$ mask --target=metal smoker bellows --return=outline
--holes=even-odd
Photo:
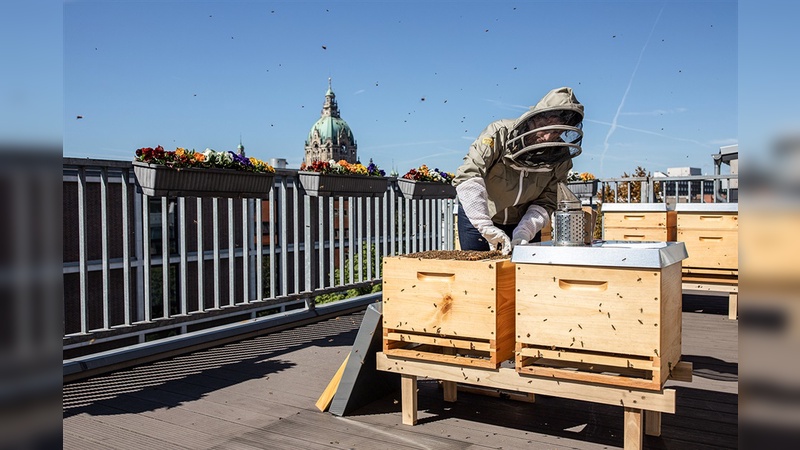
[[[554,216],[553,235],[554,233],[553,244],[559,246],[582,246],[587,245],[586,227],[584,213],[581,206],[581,201],[569,189],[565,183],[559,183],[557,193],[557,206]],[[588,243],[592,243],[590,239]]]

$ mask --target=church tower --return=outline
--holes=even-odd
[[[357,145],[350,127],[341,117],[335,95],[331,87],[331,79],[329,78],[328,89],[326,93],[320,119],[313,125],[305,142],[305,163],[310,164],[314,161],[344,160],[350,163],[354,163],[358,160],[357,151]]]

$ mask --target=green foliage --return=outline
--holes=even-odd
[[[376,285],[353,288],[343,291],[318,295],[315,299],[315,304],[324,304],[368,294],[379,292],[383,289],[381,283]],[[353,278],[354,282],[358,282],[360,272],[363,279],[367,281],[367,265],[368,257],[366,244],[361,246],[361,260],[363,263],[363,268],[359,262],[358,254],[353,255]],[[346,257],[343,267],[334,270],[334,281],[339,282],[343,269],[345,283],[349,282],[350,276],[350,259]],[[370,245],[369,250],[371,253],[371,266],[373,277],[377,276],[381,263],[377,258],[375,245]]]
[[[157,266],[153,265],[150,271],[150,314],[152,318],[164,317],[163,302],[163,272],[161,264]],[[169,265],[169,286],[168,299],[172,300],[177,298],[177,271],[175,265]],[[169,312],[170,316],[174,315],[179,313],[179,305],[177,301],[169,301]]]

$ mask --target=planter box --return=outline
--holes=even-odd
[[[513,358],[514,344],[514,298],[515,281],[514,266],[508,258],[476,261],[436,260],[401,257],[384,257],[383,274],[383,350],[388,355],[475,367],[498,368],[502,362]]]
[[[356,175],[337,175],[323,174],[316,172],[298,172],[300,182],[307,195],[312,196],[373,197],[381,197],[385,194],[388,184],[388,178],[384,177],[380,177]]]
[[[215,197],[238,198],[266,198],[273,185],[274,173],[256,173],[224,169],[206,168],[189,168],[175,169],[157,164],[150,164],[137,161],[133,161],[134,173],[143,193],[148,196],[167,197]]]
[[[591,197],[596,195],[598,190],[598,180],[592,180],[584,182],[571,182],[567,183],[567,187],[579,198],[584,197]]]
[[[522,246],[514,255],[517,270],[516,287],[516,371],[523,374],[648,390],[660,390],[681,358],[682,292],[681,259],[686,258],[683,243],[653,243],[650,249],[643,243],[607,243],[608,247],[584,247]],[[522,263],[527,259],[538,263]]]
[[[455,187],[450,184],[438,182],[416,181],[403,178],[398,178],[397,183],[404,198],[409,199],[448,199],[455,198],[456,194]]]

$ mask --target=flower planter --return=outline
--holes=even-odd
[[[194,197],[258,198],[267,197],[273,185],[274,173],[259,173],[213,168],[186,168],[176,169],[157,164],[150,164],[137,161],[133,161],[134,172],[143,193],[148,196],[169,197],[187,196]]]
[[[590,197],[596,195],[598,190],[598,180],[589,180],[591,181],[579,182],[571,182],[567,183],[567,187],[578,197]]]
[[[374,197],[381,197],[385,194],[388,183],[388,178],[383,177],[356,175],[340,175],[324,174],[316,172],[301,172],[298,172],[300,182],[307,195],[311,196]]]
[[[456,194],[455,187],[448,183],[410,180],[405,178],[398,178],[397,183],[404,198],[409,199],[440,199],[455,198]]]

